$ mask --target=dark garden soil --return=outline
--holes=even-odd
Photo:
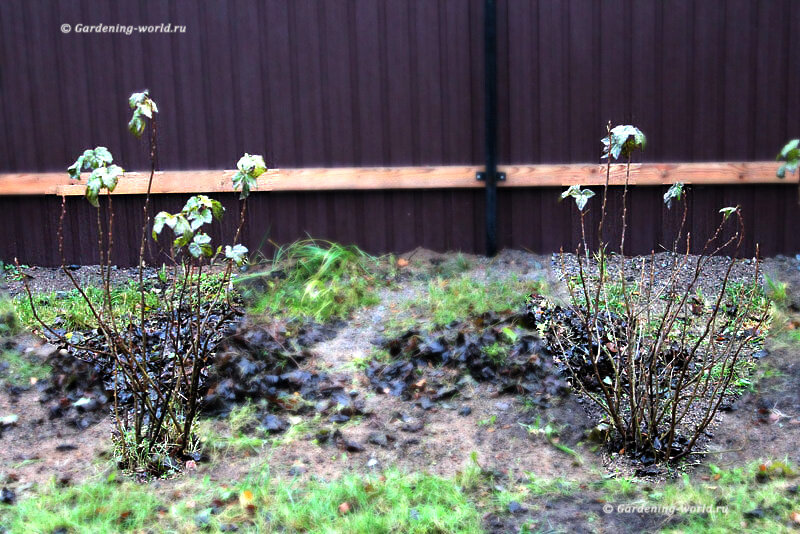
[[[800,358],[798,354],[798,343],[790,339],[792,331],[800,327],[800,262],[796,259],[780,257],[765,261],[765,273],[774,280],[786,283],[788,300],[785,316],[775,320],[775,332],[767,341],[765,352],[756,371],[757,380],[752,390],[746,393],[718,418],[714,438],[709,445],[710,456],[708,461],[724,466],[739,465],[747,461],[785,458],[792,462],[800,462],[800,367]]]
[[[76,288],[73,283],[60,267],[49,267],[32,266],[23,269],[28,285],[33,293],[70,291]],[[86,266],[70,265],[66,267],[82,288],[91,285],[101,287],[102,281],[99,266],[95,265]],[[124,268],[112,266],[110,276],[112,285],[119,285],[138,279],[138,268]],[[0,276],[0,290],[6,290],[12,297],[25,292],[24,284],[19,276],[8,277],[4,280]],[[147,268],[144,275],[148,278],[154,278],[157,272],[156,268]]]
[[[52,379],[21,386],[0,385],[0,414],[5,415],[13,414],[19,417],[15,423],[0,427],[0,481],[20,490],[55,479],[58,484],[66,484],[84,479],[99,470],[100,461],[110,454],[109,437],[112,429],[110,418],[105,414],[71,408],[71,414],[63,417],[55,415],[56,410],[65,414],[68,402],[61,403],[62,396],[54,400],[48,390],[53,392],[54,386],[64,374],[55,374]],[[27,346],[26,357],[40,363],[62,357],[55,346],[26,338],[20,342]],[[86,378],[82,373],[76,373],[77,378]]]
[[[550,357],[551,349],[522,327],[525,309],[506,314],[489,313],[429,333],[414,331],[388,336],[385,324],[409,300],[426,293],[428,279],[449,256],[418,250],[403,256],[409,262],[400,271],[397,284],[382,290],[379,305],[356,311],[348,322],[323,326],[307,322],[272,322],[243,319],[231,325],[206,378],[205,417],[224,417],[235,406],[260,400],[254,434],[274,438],[273,445],[255,453],[228,453],[221,462],[199,463],[195,475],[233,481],[267,458],[273,472],[282,476],[331,480],[346,472],[368,472],[393,467],[452,477],[474,461],[500,486],[527,478],[528,473],[547,478],[563,476],[576,481],[594,480],[605,470],[632,476],[640,465],[584,446],[585,432],[595,425],[594,413],[580,397],[570,393],[562,373]],[[54,369],[51,379],[24,387],[0,389],[0,417],[14,413],[20,418],[0,430],[0,484],[20,492],[53,478],[66,484],[94,473],[109,455],[111,424],[108,383],[103,371],[52,348],[28,341],[31,357],[47,360]],[[760,457],[800,459],[796,448],[800,438],[800,369],[796,347],[771,340],[757,366],[779,371],[761,379],[752,393],[746,393],[716,420],[699,461],[735,465]],[[587,489],[553,502],[535,498],[506,514],[485,516],[484,527],[491,532],[517,531],[526,521],[545,531],[637,532],[655,530],[669,522],[669,517],[604,514],[601,493]],[[563,302],[565,290],[554,282],[557,258],[506,250],[494,259],[468,257],[475,283],[515,275],[525,282],[550,281],[552,299]],[[800,295],[800,274],[796,260],[779,259],[765,262],[765,270],[792,284],[789,295]],[[55,269],[33,269],[31,284],[36,291],[71,290],[71,283]],[[500,361],[489,360],[481,349],[505,339],[508,351]],[[724,260],[714,260],[712,274],[700,284],[709,295],[717,285]],[[74,271],[84,283],[99,277],[90,266]],[[119,282],[130,280],[134,271],[119,269],[112,276]],[[753,267],[745,265],[732,276],[746,282]],[[392,359],[373,361],[375,350],[387,349]],[[19,281],[7,282],[11,294],[21,291]],[[543,431],[548,423],[559,430],[554,435]],[[662,479],[669,473],[657,472],[650,479]],[[574,269],[574,258],[567,257],[568,269]],[[603,525],[588,523],[600,515]]]

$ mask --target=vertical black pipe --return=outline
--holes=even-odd
[[[484,39],[485,69],[484,73],[485,83],[485,171],[486,209],[486,256],[494,256],[497,251],[496,221],[497,217],[497,78],[496,0],[484,0]]]

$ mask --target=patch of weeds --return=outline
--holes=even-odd
[[[508,355],[508,347],[497,340],[496,342],[482,348],[484,353],[492,362],[498,365],[502,365],[505,361]]]
[[[496,415],[491,415],[490,417],[480,420],[477,422],[478,426],[490,426],[490,427],[495,425],[497,417]]]
[[[767,298],[777,306],[784,309],[788,303],[788,284],[774,279],[766,275],[764,276],[765,284],[765,293]]]
[[[579,488],[579,483],[562,477],[552,478],[547,478],[539,477],[532,473],[526,473],[529,480],[526,487],[532,496],[569,496],[576,492]]]
[[[202,446],[207,452],[224,454],[235,453],[252,453],[260,451],[267,442],[264,436],[264,432],[258,429],[259,423],[257,416],[257,406],[251,403],[247,403],[233,409],[225,421],[215,421],[211,419],[203,419],[198,422],[198,435]]]
[[[471,261],[461,253],[459,253],[454,257],[448,258],[443,261],[435,263],[431,270],[431,275],[435,277],[448,278],[453,278],[472,269],[473,266]]]
[[[745,391],[755,392],[755,382],[752,377],[757,365],[755,361],[739,359],[734,366],[724,365],[720,362],[710,370],[710,376],[715,381],[726,379],[730,376],[730,384],[736,393],[741,393]]]
[[[291,416],[286,419],[290,425],[288,429],[283,433],[271,439],[271,443],[272,447],[283,446],[302,439],[307,435],[315,432],[320,426],[322,419],[321,414],[317,413],[310,419],[305,419],[298,416]],[[339,429],[358,424],[361,418],[353,417],[349,421],[343,424],[337,425]],[[317,439],[311,441],[316,444]]]
[[[617,498],[624,497],[630,497],[639,493],[639,486],[636,480],[628,477],[610,476],[592,485],[596,488],[600,490],[609,497]]]
[[[13,281],[20,281],[23,275],[22,272],[30,267],[27,265],[20,265],[19,269],[14,263],[4,262],[0,260],[0,273],[6,280]]]
[[[623,286],[622,282],[609,282],[605,283],[599,297],[599,304],[598,308],[603,311],[608,311],[617,314],[624,314],[625,308],[625,298],[633,295],[638,292],[638,284],[635,282],[628,283]],[[586,300],[583,291],[583,286],[580,275],[569,277],[567,283],[574,292],[577,303],[581,306],[586,306]],[[599,279],[596,275],[586,275],[590,281],[587,285],[591,288],[596,287]],[[590,292],[592,300],[594,294]]]
[[[582,463],[582,459],[579,453],[573,449],[559,442],[560,428],[551,422],[547,422],[543,424],[541,417],[537,416],[532,424],[519,423],[520,426],[528,432],[528,434],[542,436],[552,446],[563,453],[572,457],[578,464]]]
[[[30,384],[32,379],[39,380],[46,378],[50,375],[51,370],[50,366],[40,363],[35,362],[15,351],[2,351],[0,354],[0,379],[6,380],[9,384],[22,386]]]
[[[21,330],[21,325],[17,315],[17,312],[12,300],[1,295],[0,296],[0,338],[17,334]]]
[[[42,321],[46,324],[70,330],[91,328],[94,324],[95,319],[88,304],[76,288],[69,291],[60,291],[34,294],[33,298],[37,313]],[[111,300],[115,318],[133,317],[138,313],[141,297],[135,281],[130,281],[126,284],[111,288]],[[41,328],[34,316],[27,295],[20,295],[15,300],[16,308],[21,321],[25,325],[32,328]],[[88,286],[83,289],[95,309],[102,309],[103,289],[93,286]],[[158,299],[156,295],[146,291],[146,311],[158,307]]]
[[[363,371],[367,369],[371,362],[387,363],[392,360],[391,356],[388,350],[381,348],[376,348],[366,355],[355,355],[342,367],[358,371]]]
[[[686,507],[705,507],[706,510],[681,514],[682,522],[667,531],[696,532],[731,532],[735,531],[790,532],[800,519],[800,509],[798,505],[797,470],[786,462],[772,462],[725,470],[709,465],[710,474],[705,481],[690,480],[686,474],[681,482],[668,484],[659,492],[651,494],[650,498],[665,506]]]
[[[250,476],[234,490],[238,495],[238,502],[232,501],[230,493],[219,496],[234,503],[211,519],[210,527],[226,524],[249,523],[249,529],[256,531],[373,533],[408,532],[467,533],[480,532],[480,516],[456,481],[425,474],[407,474],[393,469],[380,476],[346,475],[332,483],[289,481],[272,479],[267,468]]]
[[[159,500],[147,487],[130,482],[117,483],[112,475],[108,480],[90,482],[65,488],[51,484],[40,493],[30,498],[20,500],[16,505],[8,507],[0,505],[0,523],[11,532],[38,532],[42,533],[61,532],[136,532],[150,528],[156,519]]]
[[[267,278],[264,292],[253,296],[252,312],[258,314],[282,315],[289,317],[311,318],[320,322],[335,318],[345,318],[355,309],[370,306],[379,302],[374,288],[378,282],[378,260],[354,246],[345,246],[335,243],[308,239],[278,249],[272,263],[273,269],[268,272],[239,276],[234,284],[252,283],[254,278]]]
[[[426,328],[431,330],[471,316],[491,311],[505,311],[520,308],[525,302],[526,296],[535,290],[533,282],[520,280],[516,275],[500,279],[476,279],[466,273],[450,279],[438,277],[428,282],[427,293],[406,303],[405,309],[394,315],[402,317],[413,313],[427,321]],[[402,328],[404,319],[390,322],[390,330]]]

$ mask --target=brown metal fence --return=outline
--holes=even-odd
[[[3,0],[0,4],[0,172],[62,171],[86,147],[107,145],[124,168],[145,169],[147,148],[125,132],[127,94],[148,86],[160,106],[160,167],[166,169],[230,169],[242,152],[262,153],[272,167],[310,167],[480,164],[483,158],[482,0],[172,0],[162,1]],[[636,123],[649,137],[643,161],[748,161],[770,159],[787,138],[800,132],[800,28],[800,11],[793,0],[507,0],[498,2],[500,164],[597,161],[605,121]],[[373,253],[421,247],[482,252],[484,208],[480,189],[256,193],[246,238],[252,249],[268,236],[279,243],[308,235],[359,244]],[[742,204],[747,222],[749,252],[758,241],[765,253],[798,251],[796,192],[781,185],[694,187],[690,224],[698,232],[708,232],[720,206]],[[544,252],[573,247],[578,233],[573,209],[557,202],[554,188],[516,188],[499,192],[498,244]],[[0,197],[0,258],[47,264],[58,263],[55,230],[60,199],[50,196]],[[630,198],[635,227],[631,252],[646,252],[664,243],[674,222],[660,205],[661,187],[636,187]],[[86,204],[70,198],[66,253],[70,262],[93,262],[97,251],[81,234],[94,219]],[[117,262],[134,263],[140,196],[118,197]],[[131,33],[79,33],[78,24],[133,26]],[[185,25],[185,33],[141,33],[137,25]],[[159,195],[155,207],[179,207],[184,196]]]

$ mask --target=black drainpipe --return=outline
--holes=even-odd
[[[496,18],[496,0],[484,0],[484,43],[485,65],[484,75],[485,83],[485,172],[478,172],[477,179],[485,181],[486,189],[486,256],[494,256],[497,251],[497,234],[496,230],[497,210],[497,181],[506,179],[504,173],[497,173],[497,41]]]

